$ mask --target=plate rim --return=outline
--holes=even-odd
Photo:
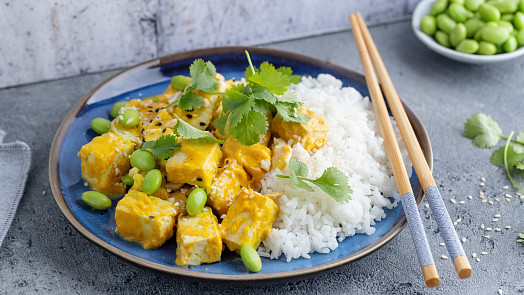
[[[247,274],[237,275],[206,273],[168,266],[145,259],[126,252],[110,244],[93,234],[78,221],[66,204],[60,188],[59,167],[59,158],[63,141],[66,134],[78,113],[93,94],[112,79],[131,71],[138,70],[142,67],[157,67],[174,62],[214,55],[234,54],[243,53],[245,49],[252,53],[267,56],[283,57],[319,67],[323,67],[330,72],[342,72],[365,85],[365,80],[364,76],[344,67],[322,59],[286,50],[261,47],[237,46],[215,47],[181,52],[167,55],[145,61],[123,69],[105,79],[84,95],[71,109],[63,120],[58,128],[52,143],[49,155],[49,179],[52,192],[55,200],[62,213],[73,227],[91,242],[116,256],[134,264],[155,271],[194,281],[205,281],[226,284],[246,285],[270,283],[298,279],[320,274],[334,269],[360,259],[379,249],[400,233],[407,223],[404,216],[385,234],[377,241],[350,255],[321,265],[296,270],[261,274]],[[427,132],[420,118],[402,101],[409,119],[412,125],[425,157],[431,171],[433,167],[433,157],[431,145]],[[418,205],[422,202],[423,190],[421,186],[414,194]]]

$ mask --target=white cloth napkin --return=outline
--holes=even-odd
[[[3,139],[6,133],[0,129],[0,247],[6,235],[16,212],[20,200],[23,194],[27,177],[31,162],[31,152],[29,147],[26,143],[18,141],[10,143],[3,143]]]

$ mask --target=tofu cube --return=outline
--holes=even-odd
[[[250,182],[250,186],[256,187],[259,181],[270,168],[271,164],[271,152],[268,147],[259,143],[248,146],[241,144],[237,140],[230,136],[221,148],[225,158],[232,158],[236,160],[240,166],[241,164],[247,172],[252,178]]]
[[[231,158],[224,159],[223,167],[219,169],[212,181],[208,195],[207,204],[215,210],[219,216],[226,214],[229,207],[232,201],[242,188],[248,187],[248,176],[242,166],[238,164],[236,160]]]
[[[180,266],[196,266],[205,263],[211,263],[220,261],[223,247],[220,233],[218,227],[218,222],[216,217],[212,212],[211,208],[205,207],[202,212],[194,216],[185,215],[181,215],[178,220],[176,239],[177,240],[176,259],[175,263]]]
[[[287,142],[291,140],[295,143],[299,142],[305,150],[310,151],[317,149],[323,146],[325,143],[329,128],[326,124],[324,119],[311,110],[303,106],[302,109],[298,112],[306,114],[310,118],[306,124],[302,124],[294,122],[286,122],[279,116],[275,116],[271,125],[271,131],[274,137],[278,137]]]
[[[168,159],[166,166],[167,178],[169,182],[176,183],[186,183],[204,188],[209,189],[213,177],[216,171],[222,157],[222,153],[219,144],[214,142],[199,141],[193,140],[184,140],[180,140],[181,148],[174,151],[174,155]]]
[[[120,179],[130,170],[130,165],[128,156],[134,151],[134,144],[130,141],[122,138],[111,133],[107,133],[100,136],[93,138],[93,140],[81,148],[78,155],[81,159],[81,165],[82,177],[88,184],[92,188],[106,195],[111,196],[123,195],[125,192],[125,187]]]
[[[153,141],[164,135],[173,135],[173,128],[176,124],[177,120],[166,110],[163,109],[158,112],[156,116],[148,122],[143,124],[143,128],[142,132],[144,141]]]
[[[293,151],[291,146],[286,144],[282,139],[278,138],[274,138],[273,143],[273,148],[271,170],[278,168],[278,169],[282,170],[287,166],[292,155],[292,151]]]
[[[221,224],[222,236],[225,243],[231,251],[235,251],[240,250],[241,246],[245,244],[253,246],[255,249],[259,246],[260,242],[266,238],[272,232],[272,225],[276,218],[279,210],[275,202],[269,197],[258,193],[250,189],[243,189],[235,198]]]
[[[173,236],[173,230],[176,219],[180,212],[173,203],[157,198],[135,190],[131,190],[118,202],[115,213],[115,218],[117,229],[117,233],[123,238],[130,241],[139,243],[145,249],[156,249]]]
[[[197,129],[204,130],[208,127],[212,120],[218,105],[221,100],[219,95],[211,95],[205,92],[198,90],[193,90],[193,92],[200,96],[204,99],[204,105],[198,109],[193,109],[189,111],[181,108],[177,106],[175,109],[175,114],[182,119]]]

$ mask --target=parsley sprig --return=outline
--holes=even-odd
[[[296,76],[292,75],[292,70],[287,67],[281,67],[277,69],[271,64],[267,62],[263,62],[258,69],[254,67],[248,52],[246,50],[246,54],[249,64],[245,72],[247,84],[238,84],[227,90],[222,100],[223,111],[221,117],[215,121],[215,125],[218,131],[225,136],[227,126],[229,126],[230,133],[239,142],[246,145],[251,145],[260,141],[260,135],[267,132],[268,122],[267,113],[271,111],[282,117],[283,121],[306,124],[309,119],[305,114],[296,112],[301,108],[301,103],[296,99],[296,95],[286,88],[293,82],[298,81]]]
[[[173,151],[180,148],[181,144],[177,142],[177,138],[173,135],[162,135],[157,140],[145,142],[140,149],[142,150],[151,149],[154,157],[162,159],[166,159],[173,156]]]
[[[222,144],[226,143],[224,140],[217,139],[211,136],[210,132],[200,130],[196,128],[184,121],[175,114],[173,114],[177,119],[177,124],[173,128],[174,133],[178,136],[185,139],[201,140],[206,141],[216,142]]]
[[[465,122],[465,135],[470,138],[473,138],[473,144],[478,147],[483,148],[490,148],[495,146],[502,139],[506,139],[505,145],[494,151],[490,159],[491,163],[499,167],[504,167],[509,179],[516,188],[523,192],[524,191],[514,180],[511,173],[524,173],[524,130],[520,131],[514,140],[513,138],[514,132],[512,131],[508,137],[504,136],[502,130],[496,121],[490,116],[482,113],[471,115],[471,117]]]
[[[351,199],[352,190],[348,183],[348,177],[341,171],[334,167],[330,167],[324,170],[322,175],[316,179],[308,179],[309,169],[304,163],[293,158],[290,158],[289,165],[290,175],[288,176],[278,174],[275,176],[282,178],[289,178],[291,183],[297,187],[304,189],[310,192],[314,192],[314,190],[306,181],[316,185],[323,191],[338,202],[341,203]]]

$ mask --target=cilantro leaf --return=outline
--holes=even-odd
[[[292,75],[293,70],[289,67],[282,66],[280,67],[276,70],[280,72],[284,75],[288,75],[290,78],[290,82],[294,84],[297,84],[301,82],[301,76],[299,75]]]
[[[240,122],[244,117],[246,115],[250,112],[255,103],[253,99],[249,98],[246,98],[239,102],[237,108],[232,111],[230,117],[230,128],[235,128]]]
[[[245,145],[251,145],[257,143],[260,139],[260,135],[266,132],[268,127],[267,119],[265,115],[258,112],[250,111],[244,115],[235,128],[230,127],[230,131],[231,135],[241,143]]]
[[[189,69],[190,69],[190,75],[192,79],[192,88],[200,90],[207,92],[213,92],[218,86],[218,82],[214,79],[216,79],[216,69],[214,65],[209,61],[205,62],[201,59],[196,59],[192,64]]]
[[[473,139],[473,144],[481,148],[488,148],[492,147],[496,145],[500,139],[502,135],[502,131],[498,124],[495,122],[491,116],[481,113],[472,115],[466,122],[465,125],[465,136]]]
[[[513,144],[509,144],[508,147],[507,154],[507,158],[508,166],[510,169],[514,167],[519,164],[523,164],[524,158],[524,153],[517,153],[515,150],[515,145]],[[499,167],[504,167],[504,152],[505,146],[502,146],[493,153],[490,159],[490,162],[495,165]]]
[[[274,95],[267,89],[263,87],[256,87],[252,89],[252,97],[256,100],[261,100],[266,102],[270,104],[272,104],[276,103],[277,99],[275,95]]]
[[[520,153],[524,153],[524,144],[515,143],[514,146],[514,148],[515,152]],[[520,131],[515,139],[516,141],[520,142],[524,142],[524,130],[523,130],[521,131]]]
[[[282,95],[287,91],[287,87],[291,84],[289,77],[281,73],[276,71],[273,66],[273,70],[269,70],[263,71],[262,70],[258,73],[253,74],[251,77],[247,78],[248,81],[258,85],[266,88],[272,93],[278,95]]]
[[[307,122],[310,118],[306,115],[302,113],[296,112],[296,110],[294,106],[294,104],[283,102],[278,102],[278,103],[274,105],[277,111],[277,113],[284,121],[289,122],[296,122],[302,124],[306,124]]]
[[[309,169],[308,168],[304,163],[293,158],[291,158],[289,162],[289,167],[290,173],[291,173],[297,176],[303,177],[307,177],[309,173]]]
[[[323,173],[319,179],[313,180],[307,180],[316,185],[327,194],[336,200],[336,201],[341,203],[346,200],[350,199],[350,194],[353,192],[351,188],[348,184],[348,178],[343,172],[338,169],[334,167],[328,167]]]
[[[187,88],[183,94],[180,98],[178,102],[178,106],[183,109],[186,110],[190,110],[197,109],[201,108],[204,104],[204,99],[195,93],[191,92],[191,88]]]
[[[227,113],[222,115],[222,116],[215,120],[214,125],[215,127],[221,135],[225,136],[226,134],[226,128],[231,112],[229,112]]]
[[[223,144],[225,141],[217,139],[211,136],[210,132],[200,130],[192,126],[188,123],[179,118],[176,114],[172,114],[177,118],[177,123],[173,129],[176,135],[185,139],[189,139],[210,141],[219,143]]]
[[[173,151],[180,148],[181,144],[177,142],[177,138],[172,135],[164,135],[153,141],[149,141],[144,143],[140,149],[142,150],[151,149],[154,157],[162,159],[166,159],[173,156]]]

